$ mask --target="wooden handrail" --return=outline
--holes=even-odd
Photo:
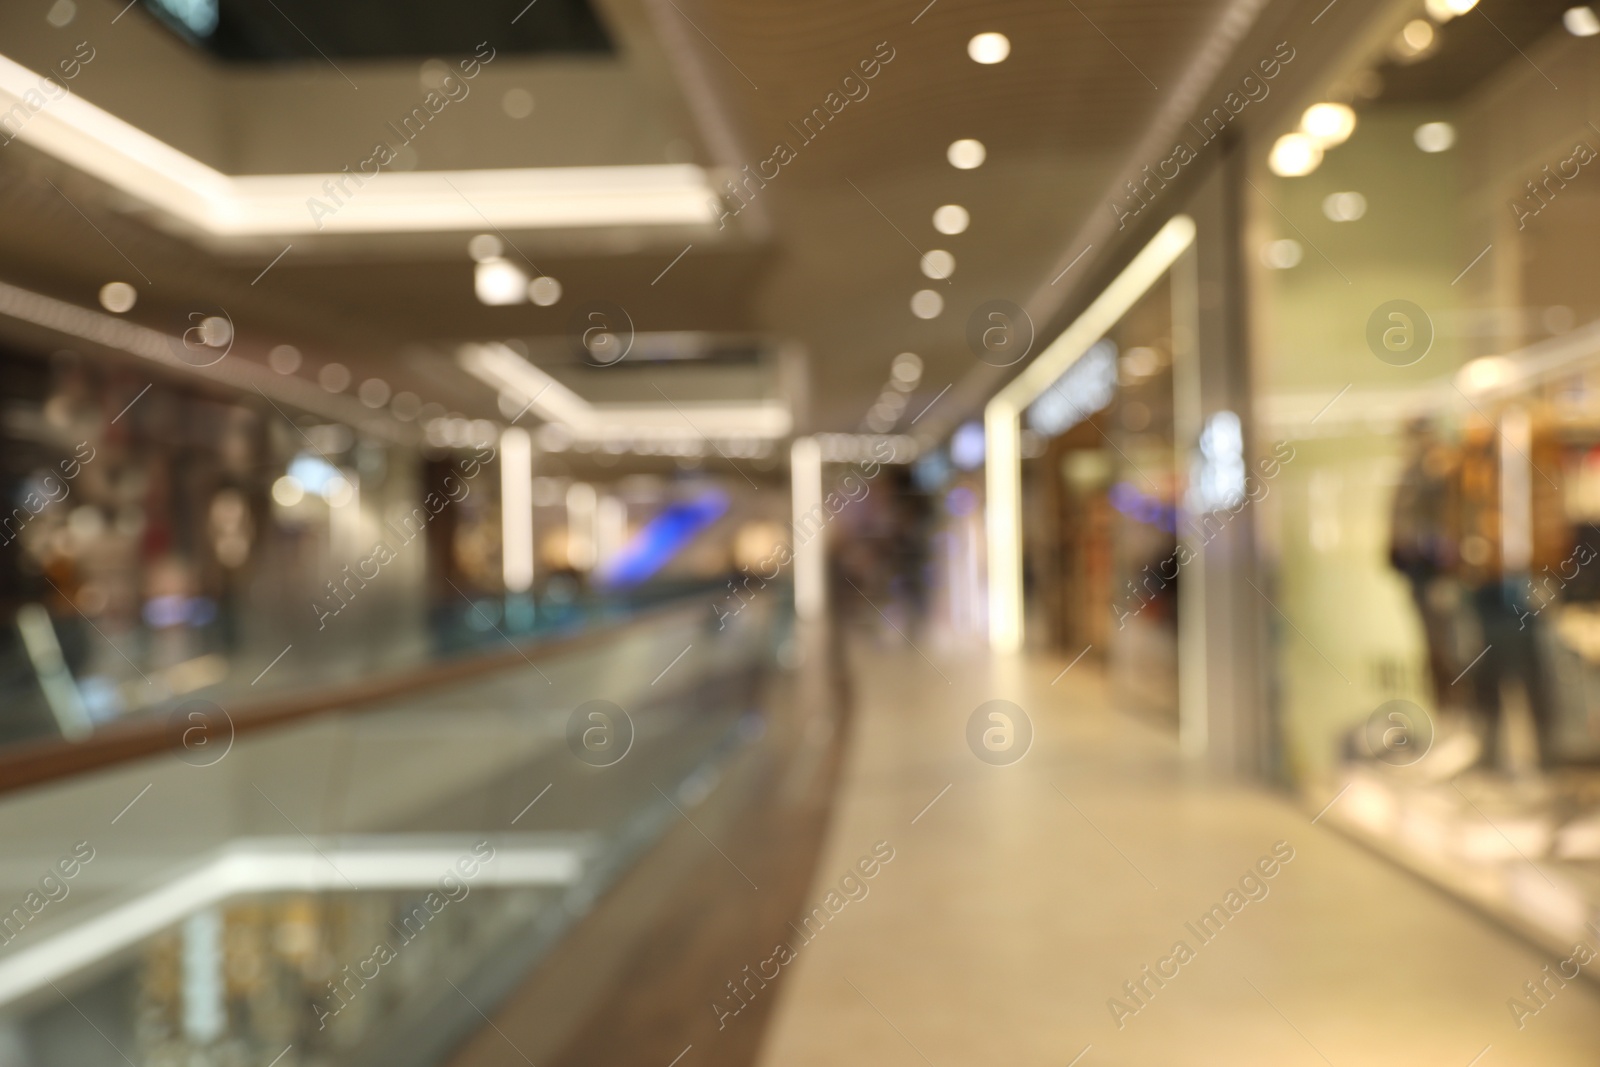
[[[414,669],[382,673],[316,691],[271,697],[226,711],[236,737],[321,715],[369,711],[382,701],[570,653],[613,639],[677,613],[705,614],[679,601],[645,609],[618,625],[603,625],[497,652],[428,664]],[[111,724],[80,740],[53,739],[22,742],[0,748],[0,793],[10,792],[171,750],[182,746],[182,727],[162,716]]]

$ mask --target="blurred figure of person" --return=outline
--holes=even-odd
[[[1498,424],[1472,429],[1462,450],[1458,481],[1461,506],[1458,547],[1459,574],[1480,629],[1481,641],[1462,666],[1484,724],[1483,765],[1492,769],[1500,766],[1503,709],[1508,695],[1524,699],[1536,731],[1539,765],[1549,768],[1555,760],[1553,695],[1541,642],[1550,615],[1541,615],[1531,575],[1559,565],[1572,544],[1560,491],[1549,472],[1561,473],[1560,441],[1546,428],[1538,428],[1528,411],[1513,406],[1502,413]]]
[[[1436,704],[1442,708],[1451,702],[1450,691],[1461,666],[1457,652],[1457,589],[1454,577],[1457,563],[1460,508],[1458,486],[1459,458],[1454,449],[1440,438],[1430,420],[1414,419],[1405,428],[1406,458],[1392,504],[1389,557],[1391,565],[1405,578],[1423,629],[1427,653],[1427,669]]]

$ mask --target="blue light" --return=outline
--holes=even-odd
[[[218,0],[154,0],[157,7],[172,19],[177,21],[181,27],[199,37],[208,37],[216,30],[219,20]]]
[[[297,481],[306,492],[316,495],[326,497],[334,480],[342,478],[339,470],[320,457],[307,453],[300,453],[290,463],[287,473]]]
[[[610,560],[597,573],[598,584],[610,587],[637,584],[650,578],[706,528],[722,517],[729,507],[728,495],[719,489],[712,489],[691,500],[669,504],[653,518]]]
[[[952,436],[949,449],[951,460],[957,468],[968,471],[977,469],[983,465],[986,451],[984,429],[981,423],[974,421],[965,423],[958,427]]]

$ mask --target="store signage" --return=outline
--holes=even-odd
[[[1102,339],[1065,370],[1052,386],[1041,395],[1027,410],[1027,421],[1030,429],[1047,436],[1054,436],[1065,432],[1108,405],[1114,397],[1117,383],[1117,347],[1108,339]]]

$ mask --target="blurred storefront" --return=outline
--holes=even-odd
[[[1258,441],[1288,441],[1292,454],[1258,516],[1272,624],[1277,735],[1283,773],[1312,796],[1338,799],[1327,816],[1517,923],[1560,937],[1596,916],[1600,843],[1600,703],[1594,695],[1600,672],[1596,449],[1600,444],[1600,309],[1588,261],[1600,230],[1600,187],[1588,172],[1600,139],[1583,106],[1598,88],[1591,24],[1556,5],[1526,5],[1506,30],[1527,44],[1513,49],[1483,18],[1454,18],[1447,4],[1431,15],[1398,6],[1369,28],[1368,43],[1305,97],[1300,127],[1252,150],[1241,199]]]
[[[693,590],[704,592],[709,617],[720,598],[712,589],[771,540],[787,509],[782,487],[740,493],[738,478],[702,470],[698,459],[656,459],[656,470],[609,477],[601,454],[540,452],[538,471],[519,492],[531,571],[522,582],[507,576],[503,426],[413,404],[407,419],[384,420],[386,433],[317,415],[284,401],[163,375],[84,353],[11,350],[0,363],[0,495],[0,615],[16,622],[0,631],[6,713],[0,716],[0,741],[83,736],[115,720],[169,710],[184,699],[240,700],[361,680],[389,670],[494,647],[516,637],[565,631]],[[272,668],[291,653],[290,670]]]

